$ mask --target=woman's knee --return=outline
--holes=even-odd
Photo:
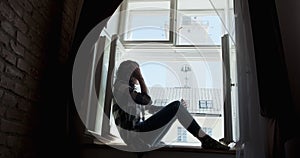
[[[182,103],[178,100],[172,102],[178,106]]]
[[[179,108],[181,103],[179,103],[181,102],[177,100],[172,102],[168,105],[170,106],[177,111]]]

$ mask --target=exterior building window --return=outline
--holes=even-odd
[[[187,142],[187,133],[186,129],[185,129],[182,127],[177,127],[177,142]]]
[[[212,100],[199,100],[199,109],[212,109],[213,108],[213,104]]]
[[[212,128],[204,127],[200,128],[207,134],[210,136],[212,136]]]

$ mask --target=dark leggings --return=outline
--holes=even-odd
[[[198,136],[198,132],[200,129],[200,127],[190,114],[185,107],[181,105],[180,101],[175,101],[167,105],[162,109],[154,114],[150,117],[144,121],[136,125],[136,129],[140,132],[147,132],[159,129],[160,128],[167,125],[171,122],[173,122],[174,117],[178,119],[181,124],[194,136]]]

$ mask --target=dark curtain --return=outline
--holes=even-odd
[[[258,0],[248,0],[251,22],[254,47],[256,63],[260,103],[260,109],[261,115],[267,119],[268,145],[269,153],[267,154],[271,157],[285,157],[284,143],[296,134],[294,129],[295,123],[295,116],[292,103],[292,99],[288,76],[287,72],[287,68],[284,57],[284,53],[280,31],[275,1],[271,0],[260,1]]]

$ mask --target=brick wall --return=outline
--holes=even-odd
[[[43,147],[46,143],[44,141],[50,141],[51,133],[55,136],[61,135],[57,131],[64,130],[62,123],[57,128],[55,124],[61,120],[63,115],[56,115],[55,110],[60,111],[58,105],[54,105],[56,101],[48,102],[56,96],[49,96],[55,89],[59,91],[59,84],[55,85],[59,80],[55,76],[61,74],[54,71],[67,62],[72,41],[76,22],[82,0],[1,0],[0,3],[0,94],[0,157],[16,158],[27,157],[39,157],[45,151],[50,151],[50,145]],[[53,121],[49,121],[52,117],[57,118]],[[49,89],[52,85],[49,84],[54,84],[54,88]],[[51,149],[55,151],[55,148]]]

